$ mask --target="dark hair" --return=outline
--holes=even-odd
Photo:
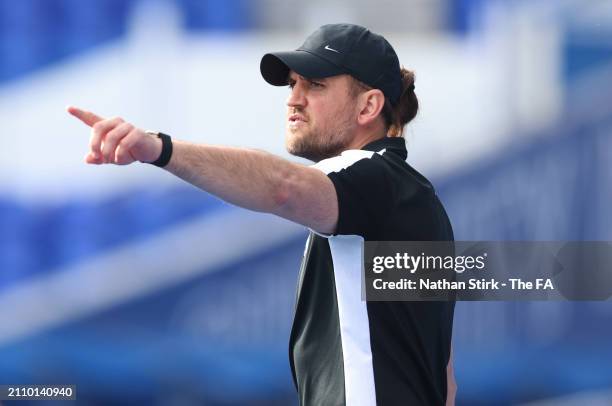
[[[415,118],[418,110],[418,100],[415,93],[415,73],[402,67],[400,71],[402,84],[402,91],[398,102],[394,107],[386,96],[385,101],[381,114],[384,120],[387,134],[390,137],[399,137],[403,136],[403,130],[406,124]],[[353,86],[353,95],[358,94],[358,90],[369,90],[373,88],[355,79],[354,82],[357,86]]]
[[[404,126],[415,118],[418,110],[418,100],[415,93],[415,77],[414,72],[406,69],[402,67],[400,72],[402,83],[402,92],[396,106],[392,106],[388,98],[385,98],[385,104],[382,110],[382,114],[385,121],[388,136],[393,137],[399,137],[403,135]]]

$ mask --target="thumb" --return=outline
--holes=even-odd
[[[66,109],[68,113],[77,118],[87,125],[91,127],[96,123],[103,120],[103,118],[89,111],[83,110],[74,106],[68,106]]]

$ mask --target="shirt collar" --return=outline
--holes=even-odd
[[[386,149],[387,151],[392,152],[402,157],[403,161],[407,159],[407,153],[405,139],[402,137],[383,137],[367,144],[361,149],[376,152]]]

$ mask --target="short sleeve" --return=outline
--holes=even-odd
[[[321,161],[315,167],[325,172],[334,185],[337,194],[339,213],[337,228],[333,235],[358,235],[366,237],[371,234],[382,225],[386,217],[395,206],[396,197],[391,169],[380,154],[368,151],[351,150],[345,152],[340,156]]]

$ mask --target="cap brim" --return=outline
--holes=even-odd
[[[338,75],[345,72],[334,64],[316,55],[306,51],[297,50],[295,51],[267,53],[263,56],[260,65],[260,70],[263,77],[269,84],[276,86],[283,86],[288,84],[288,76],[291,69],[300,75],[309,78],[321,78]]]

